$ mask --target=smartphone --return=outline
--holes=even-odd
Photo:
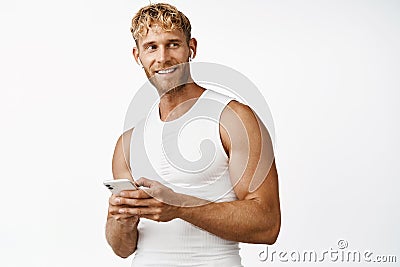
[[[108,180],[103,182],[103,183],[113,194],[117,194],[125,190],[137,190],[138,188],[131,180],[127,179],[115,179],[113,180]]]

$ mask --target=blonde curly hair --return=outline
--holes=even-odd
[[[139,37],[146,35],[152,24],[158,24],[163,30],[167,31],[171,31],[177,29],[182,30],[186,37],[187,43],[191,38],[191,25],[189,19],[181,12],[174,6],[164,3],[154,3],[156,4],[151,4],[140,9],[132,19],[132,24],[130,30],[136,43],[137,43]]]

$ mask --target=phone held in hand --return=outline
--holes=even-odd
[[[108,180],[103,182],[103,183],[114,195],[118,194],[122,191],[127,190],[137,190],[138,188],[131,180],[127,179],[116,179],[112,180]]]

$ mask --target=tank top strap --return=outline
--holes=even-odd
[[[209,89],[207,89],[203,94],[197,101],[197,102],[194,106],[193,110],[191,110],[193,116],[200,116],[215,120],[216,122],[219,121],[222,112],[227,104],[235,98],[220,93]]]
[[[209,89],[207,89],[207,94],[203,97],[206,99],[212,99],[221,103],[221,104],[219,112],[223,112],[222,111],[224,108],[230,101],[236,99],[232,97],[227,95],[225,95],[220,93]]]

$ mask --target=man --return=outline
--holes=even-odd
[[[192,80],[188,62],[196,56],[197,42],[191,35],[191,25],[185,15],[169,4],[152,4],[139,10],[133,19],[131,30],[136,43],[133,53],[135,60],[143,69],[160,96],[159,102],[141,125],[127,131],[118,139],[114,152],[112,168],[114,179],[129,178],[140,186],[141,190],[125,191],[110,197],[105,237],[116,254],[125,258],[135,252],[132,266],[241,266],[238,242],[273,244],[278,236],[280,225],[280,210],[278,190],[278,179],[270,137],[265,127],[249,107],[223,95],[202,87]],[[205,120],[195,123],[180,135],[176,126],[190,120],[194,114],[206,113],[220,120],[214,127]],[[169,142],[180,142],[183,155],[201,155],[201,160],[186,161],[168,150]],[[202,146],[204,137],[215,143],[213,147]],[[149,159],[150,165],[141,162],[144,158]],[[168,136],[164,133],[168,127]]]

